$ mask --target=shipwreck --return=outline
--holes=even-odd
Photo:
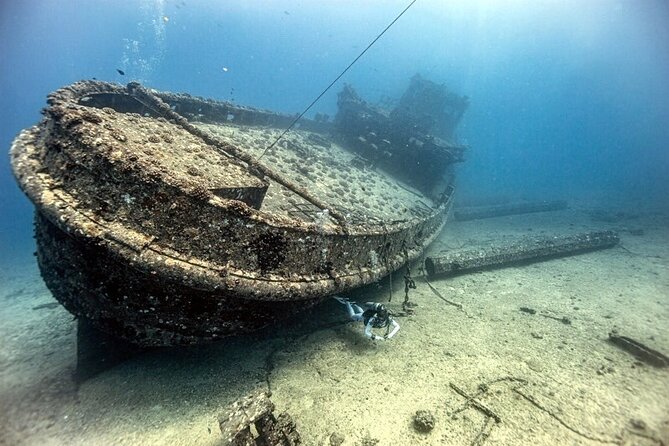
[[[454,130],[467,106],[467,99],[448,92],[444,87],[415,76],[405,94],[391,111],[365,103],[348,85],[339,95],[339,111],[333,121],[321,115],[306,120],[267,149],[294,117],[194,96],[150,90],[135,82],[125,86],[98,81],[81,81],[50,93],[42,122],[19,133],[11,148],[12,167],[20,187],[34,204],[38,267],[47,286],[63,307],[103,332],[144,347],[200,343],[255,330],[309,308],[333,294],[374,282],[417,258],[442,229],[453,200],[454,185],[453,164],[463,160],[464,146],[455,143]]]

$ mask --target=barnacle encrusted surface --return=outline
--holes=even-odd
[[[311,131],[297,129],[290,132],[261,158],[261,162],[318,196],[341,213],[353,219],[390,221],[395,220],[405,220],[419,216],[434,205],[429,199],[410,187],[398,181],[383,171],[360,162],[358,158],[335,142]],[[241,148],[256,157],[260,157],[268,146],[280,135],[281,129],[257,126],[252,127],[229,124],[195,124],[221,140]],[[271,182],[262,208],[267,211],[294,215],[295,206],[309,206],[305,200],[277,183]]]

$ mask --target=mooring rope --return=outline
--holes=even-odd
[[[374,39],[326,88],[310,103],[308,107],[293,120],[290,124],[263,152],[257,159],[259,160],[263,158],[267,151],[274,147],[278,142],[311,108],[359,59],[381,38],[386,31],[388,31],[417,0],[412,0],[404,9],[401,13],[384,28],[382,32],[377,35]]]

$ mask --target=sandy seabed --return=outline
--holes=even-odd
[[[586,207],[570,210],[465,222],[451,222],[431,248],[432,253],[526,235],[564,234],[597,229],[618,229],[622,246],[587,254],[430,281],[436,290],[446,299],[462,304],[462,311],[439,298],[419,276],[409,298],[416,304],[414,315],[398,315],[402,330],[391,341],[375,342],[363,338],[361,325],[346,321],[342,305],[330,300],[300,319],[257,334],[198,348],[148,351],[77,386],[72,379],[76,358],[76,321],[53,298],[40,279],[36,264],[29,259],[12,263],[6,258],[0,273],[0,445],[221,445],[218,417],[232,401],[255,390],[270,387],[277,412],[286,411],[295,419],[305,445],[370,445],[570,444],[669,445],[669,369],[648,366],[606,340],[612,329],[669,355],[669,213],[643,210],[636,215],[611,213],[616,221],[595,221]],[[430,410],[436,421],[429,434],[416,431],[412,419],[418,410]],[[362,300],[388,300],[388,281],[352,296]],[[400,314],[404,287],[401,273],[395,273],[391,309]],[[481,408],[458,393],[454,387],[475,398]],[[535,315],[520,311],[520,307],[533,308]],[[499,418],[496,422],[481,406]]]

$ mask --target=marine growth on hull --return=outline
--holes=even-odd
[[[12,164],[17,181],[36,206],[37,257],[42,276],[53,295],[71,312],[104,332],[143,345],[191,344],[255,330],[306,309],[333,294],[371,283],[418,257],[443,227],[454,193],[451,165],[463,160],[464,147],[454,144],[451,133],[467,103],[462,98],[445,95],[443,88],[416,76],[397,106],[389,111],[369,105],[348,85],[340,94],[335,119],[302,120],[298,129],[285,133],[292,116],[187,95],[153,91],[133,82],[126,86],[85,80],[51,93],[43,122],[21,133],[12,146]],[[437,136],[429,132],[437,122],[451,122]],[[443,93],[436,105],[432,99],[437,91]]]
[[[434,204],[432,200],[413,188],[394,178],[381,169],[371,167],[364,159],[344,149],[341,145],[313,132],[297,129],[284,136],[260,161],[308,190],[344,215],[351,222],[363,222],[404,220],[425,215]],[[194,124],[225,142],[242,147],[255,157],[259,157],[281,133],[281,129],[256,127],[244,127],[231,124]],[[297,194],[275,182],[270,182],[261,210],[309,220],[324,219],[324,214]]]

